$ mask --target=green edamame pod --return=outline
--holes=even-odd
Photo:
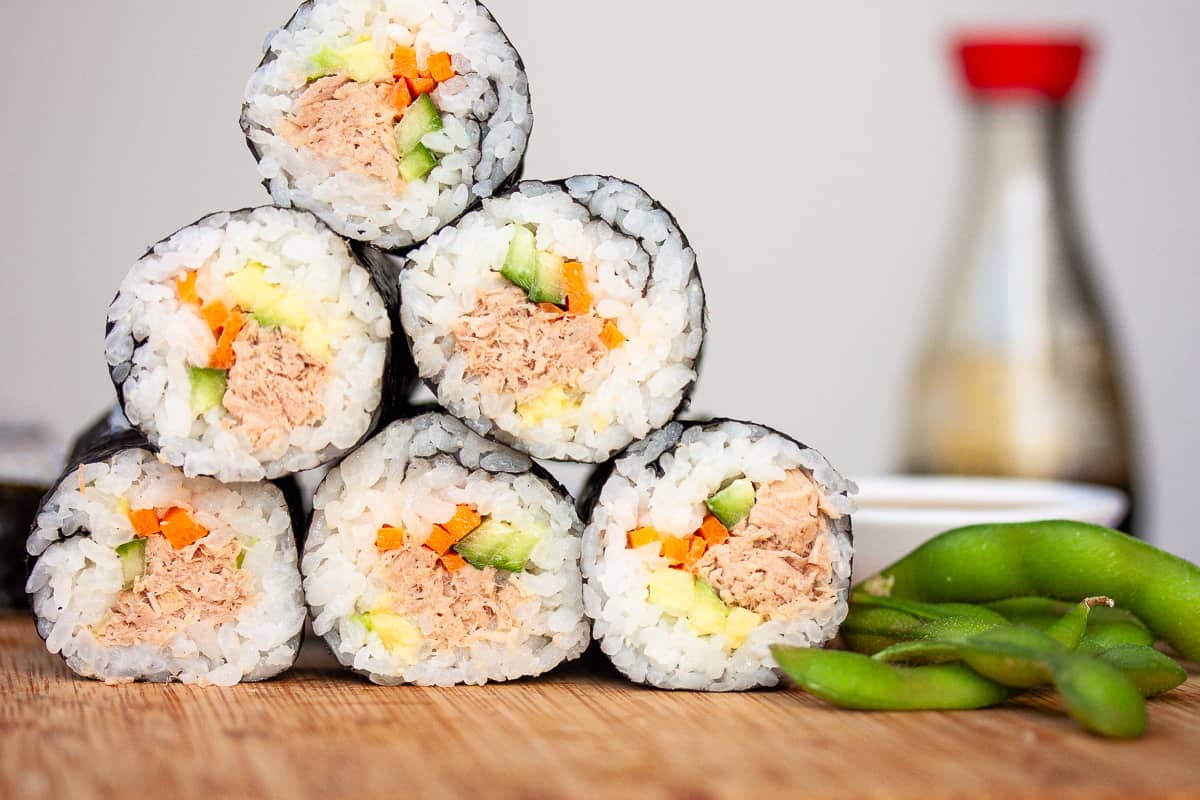
[[[1187,678],[1187,671],[1173,659],[1152,647],[1131,644],[1117,646],[1098,653],[1094,658],[1118,669],[1137,689],[1144,697],[1152,697],[1166,692],[1182,684]]]
[[[1124,622],[1100,622],[1089,622],[1081,647],[1087,641],[1105,648],[1127,644],[1149,646],[1154,644],[1154,635],[1141,625]]]
[[[887,663],[920,664],[935,664],[961,660],[961,642],[934,639],[918,640],[897,643],[873,654],[872,659]]]
[[[1066,647],[1046,634],[1031,628],[1011,625],[988,631],[966,639],[959,648],[960,657],[969,666],[984,676],[1003,685],[1016,688],[1031,688],[1052,682],[1054,664],[1070,652]]]
[[[1188,659],[1200,660],[1200,567],[1119,532],[1071,520],[970,526],[941,534],[868,580],[863,587],[872,593],[904,599],[931,602],[987,602],[1005,598],[1037,595],[1069,600],[1095,595],[1107,595],[1142,619],[1154,634],[1164,639]]]
[[[867,710],[947,710],[980,708],[998,704],[1009,698],[1009,692],[997,684],[982,677],[962,664],[953,664],[913,667],[896,667],[857,653],[783,646],[773,646],[772,651],[778,664],[801,688],[839,707]]]
[[[1143,698],[1135,686],[1115,667],[1096,659],[1076,654],[1070,654],[1055,665],[1054,676],[1055,684],[1062,697],[1065,708],[1087,730],[1105,736],[1127,738],[1140,736],[1144,732],[1147,722],[1147,714]]]
[[[851,597],[851,604],[861,607],[886,608],[924,620],[932,620],[950,618],[972,618],[996,624],[1003,624],[1008,622],[1002,615],[983,606],[965,603],[929,603],[868,594],[856,591]]]
[[[907,614],[886,608],[864,607],[852,604],[846,619],[839,628],[839,632],[849,648],[857,652],[870,654],[886,648],[896,643],[914,638],[924,621]]]
[[[1098,606],[1112,607],[1115,603],[1108,597],[1089,597],[1074,606],[1058,619],[1044,630],[1047,635],[1067,648],[1073,650],[1078,647],[1088,628],[1089,616],[1093,607]]]
[[[1045,597],[1016,597],[985,603],[985,607],[999,613],[1010,621],[1044,629],[1074,608],[1074,604]],[[1088,621],[1088,633],[1098,626],[1117,625],[1126,625],[1140,628],[1148,633],[1146,625],[1127,609],[1102,605],[1092,608]]]

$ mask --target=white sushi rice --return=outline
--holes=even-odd
[[[38,627],[50,653],[60,653],[75,673],[112,682],[139,680],[228,685],[271,677],[291,667],[298,651],[305,614],[291,522],[281,491],[269,484],[223,484],[209,478],[186,478],[179,469],[162,463],[146,450],[126,449],[104,460],[85,464],[65,476],[47,500],[27,541],[27,553],[37,558],[27,583]],[[188,507],[195,520],[210,531],[206,539],[216,547],[235,537],[246,549],[242,567],[252,578],[254,601],[243,607],[235,620],[218,625],[202,621],[174,634],[166,645],[105,646],[96,640],[90,628],[103,622],[123,588],[122,567],[114,548],[134,539],[133,528],[118,503],[124,498],[133,508]]]
[[[345,242],[309,213],[264,207],[246,211],[214,214],[160,242],[131,268],[108,312],[109,329],[104,351],[114,382],[122,388],[125,416],[157,447],[168,462],[182,467],[188,476],[211,475],[228,482],[271,478],[320,465],[353,447],[371,428],[382,400],[382,383],[391,334],[388,312],[366,269],[352,256]],[[184,270],[210,266],[209,283],[196,286],[204,298],[223,293],[223,280],[254,261],[266,266],[265,279],[298,296],[328,333],[331,354],[322,391],[323,417],[318,423],[298,426],[265,448],[256,448],[219,405],[198,418],[191,410],[189,366],[205,365],[214,345],[210,329],[193,309],[182,307],[174,282]]]
[[[259,160],[259,170],[277,204],[310,209],[341,234],[390,249],[421,242],[483,197],[488,197],[519,168],[533,123],[528,84],[517,54],[487,10],[473,0],[316,0],[301,7],[294,19],[268,39],[268,58],[247,83],[242,125]],[[443,130],[427,133],[421,142],[441,160],[425,178],[407,183],[399,197],[386,182],[341,169],[318,156],[298,150],[275,133],[279,122],[292,114],[305,87],[313,56],[324,47],[336,50],[357,44],[365,36],[383,53],[399,45],[415,47],[420,65],[434,52],[449,52],[457,76],[441,84],[430,94],[443,119]]]
[[[665,614],[660,606],[647,601],[650,573],[667,565],[653,548],[630,549],[627,544],[627,532],[644,525],[672,533],[698,529],[704,517],[704,503],[728,478],[742,473],[757,484],[783,480],[786,471],[801,468],[810,473],[834,508],[847,515],[853,511],[853,485],[838,475],[823,456],[761,426],[729,421],[711,425],[673,423],[633,447],[615,463],[596,500],[585,534],[581,565],[585,579],[585,608],[593,623],[593,634],[615,666],[634,681],[662,688],[724,691],[776,685],[780,675],[769,651],[771,645],[819,646],[833,637],[847,613],[852,553],[849,516],[843,516],[823,534],[830,537],[835,595],[832,601],[814,608],[811,617],[767,621],[755,628],[742,646],[730,651],[724,635],[697,635],[686,620]]]
[[[381,684],[414,683],[426,685],[478,684],[540,674],[582,653],[589,640],[589,628],[583,613],[579,559],[581,526],[570,498],[557,494],[546,481],[529,472],[533,464],[527,457],[476,435],[448,415],[433,413],[390,425],[332,469],[314,498],[314,513],[301,565],[315,633],[324,637],[340,662]],[[492,631],[456,646],[436,647],[425,641],[412,660],[388,650],[377,635],[352,618],[357,611],[370,610],[381,595],[398,590],[384,584],[375,568],[382,558],[375,546],[376,533],[383,524],[398,525],[407,531],[426,531],[450,518],[457,504],[473,504],[480,514],[521,526],[540,521],[550,529],[535,547],[525,571],[510,576],[526,597],[514,608],[518,627],[509,631]],[[427,636],[437,629],[434,617],[413,620]]]
[[[583,176],[567,180],[565,186],[525,181],[512,192],[494,198],[411,253],[400,277],[402,321],[421,377],[433,385],[440,403],[478,432],[488,434],[540,458],[598,462],[671,419],[697,376],[697,361],[704,338],[704,298],[694,254],[669,214],[636,185],[610,178]],[[479,377],[466,374],[466,359],[456,349],[453,325],[474,306],[479,292],[512,286],[500,273],[516,224],[536,225],[538,249],[583,263],[598,315],[614,320],[627,341],[606,355],[581,381],[582,402],[562,415],[531,424],[519,413],[515,394],[488,392]]]

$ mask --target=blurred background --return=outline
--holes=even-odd
[[[693,409],[770,423],[818,447],[851,476],[887,472],[899,466],[906,427],[906,392],[940,290],[968,191],[968,108],[947,45],[960,29],[1055,26],[1087,31],[1098,47],[1080,90],[1068,167],[1085,245],[1121,358],[1137,437],[1140,534],[1181,555],[1200,561],[1190,501],[1200,434],[1193,418],[1200,377],[1195,307],[1200,124],[1199,4],[1187,0],[1042,2],[1001,0],[890,3],[753,0],[735,5],[634,0],[534,2],[490,0],[531,73],[536,122],[525,175],[550,178],[581,172],[613,173],[641,183],[676,213],[699,255],[712,313],[706,358]],[[11,121],[3,131],[3,210],[8,262],[0,277],[7,312],[0,317],[6,379],[0,383],[1,414],[44,421],[64,438],[112,400],[102,352],[104,311],[126,269],[150,243],[212,210],[266,202],[237,123],[241,94],[267,33],[290,15],[295,0],[122,3],[22,4],[10,10],[2,94]]]

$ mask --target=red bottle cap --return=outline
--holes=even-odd
[[[1087,39],[1081,36],[1061,37],[1025,36],[965,35],[956,40],[954,47],[962,68],[963,76],[975,96],[989,98],[1001,95],[1035,95],[1057,102],[1063,101],[1070,95],[1081,73],[1084,60],[1091,48]]]

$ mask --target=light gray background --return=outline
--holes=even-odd
[[[674,209],[699,253],[711,307],[710,339],[696,409],[766,421],[820,448],[851,475],[887,471],[895,462],[906,376],[964,190],[965,121],[945,49],[947,34],[962,24],[1048,22],[1085,24],[1102,48],[1084,95],[1074,153],[1075,183],[1100,282],[1123,345],[1141,438],[1147,528],[1155,542],[1200,560],[1195,522],[1197,346],[1197,184],[1200,177],[1199,2],[1080,0],[1054,3],[1005,0],[845,3],[748,0],[734,4],[677,0],[492,0],[491,6],[521,52],[531,75],[537,120],[526,175],[551,178],[584,171],[612,172],[638,181]],[[4,364],[0,413],[48,420],[64,435],[110,400],[102,353],[103,313],[124,272],[148,244],[209,211],[266,201],[237,125],[241,93],[267,32],[290,16],[294,0],[110,0],[92,3],[6,3],[2,214],[7,264],[0,275]]]

